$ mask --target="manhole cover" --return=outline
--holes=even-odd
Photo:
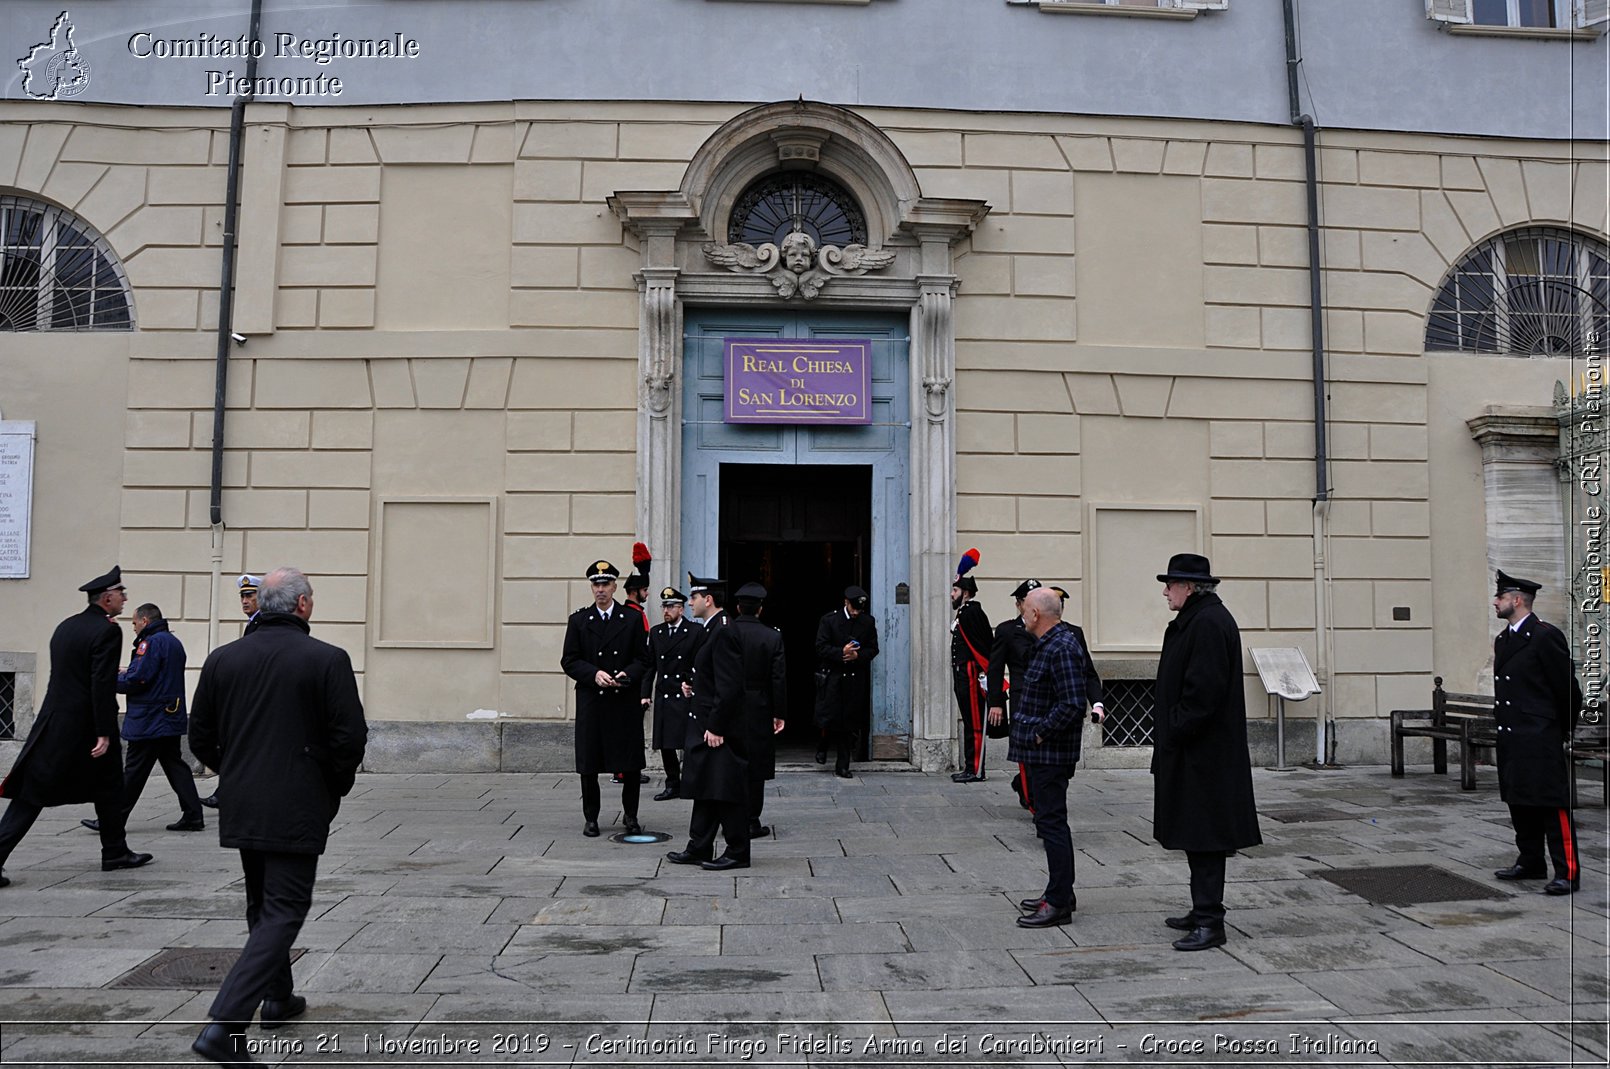
[[[1327,880],[1375,904],[1390,905],[1409,905],[1435,902],[1480,899],[1497,900],[1509,897],[1506,893],[1434,866],[1412,865],[1323,870],[1308,874]]]
[[[1352,820],[1357,819],[1365,814],[1360,811],[1344,811],[1332,808],[1317,807],[1303,809],[1265,810],[1264,815],[1284,823],[1298,823]]]
[[[671,836],[667,833],[642,831],[635,833],[617,833],[610,836],[610,840],[619,844],[632,845],[640,845],[662,843],[670,840]]]
[[[148,988],[209,989],[218,987],[241,953],[239,948],[219,948],[196,947],[165,950],[142,963],[107,986],[115,988]],[[304,953],[304,949],[292,949],[290,956],[293,962]]]

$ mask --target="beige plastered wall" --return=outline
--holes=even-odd
[[[351,651],[374,719],[459,721],[476,709],[558,721],[571,716],[570,686],[557,669],[565,614],[587,599],[580,568],[599,555],[625,562],[633,536],[639,251],[603,203],[614,191],[676,189],[690,156],[737,105],[531,104],[347,109],[253,105],[249,111],[235,326],[250,341],[231,350],[224,476],[224,577],[294,563],[315,577],[317,633]],[[958,548],[981,548],[981,592],[992,618],[1010,615],[1009,588],[1030,575],[1067,586],[1099,658],[1153,657],[1167,618],[1153,577],[1174,550],[1207,552],[1250,646],[1299,646],[1317,660],[1311,506],[1314,484],[1302,155],[1295,130],[1198,122],[867,110],[912,163],[926,196],[984,198],[993,209],[957,256]],[[1423,355],[1424,313],[1443,274],[1471,245],[1504,228],[1536,222],[1605,233],[1604,147],[1323,131],[1320,151],[1332,495],[1328,545],[1338,717],[1372,717],[1424,701],[1433,672],[1475,674],[1488,633],[1479,451],[1463,422],[1491,403],[1545,403],[1558,366]],[[0,585],[0,650],[43,652],[51,626],[79,604],[72,587],[115,557],[137,599],[159,601],[200,663],[211,596],[207,491],[226,134],[220,112],[8,104],[0,109],[0,187],[69,206],[107,237],[133,282],[139,332],[112,337],[34,336],[7,345],[0,414],[39,421],[32,579]],[[223,637],[240,628],[232,581],[222,594]],[[1249,711],[1261,716],[1267,703],[1249,673]]]

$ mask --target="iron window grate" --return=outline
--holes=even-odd
[[[10,740],[16,738],[15,709],[15,672],[0,672],[0,740]]]
[[[1154,681],[1149,679],[1120,680],[1103,680],[1103,699],[1107,715],[1101,726],[1104,746],[1121,747],[1149,746],[1154,742]]]

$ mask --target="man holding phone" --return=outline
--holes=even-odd
[[[593,603],[569,615],[560,668],[576,682],[576,770],[581,777],[585,837],[599,837],[600,789],[597,777],[600,772],[622,773],[622,825],[627,834],[642,830],[637,818],[640,787],[639,774],[645,765],[639,689],[646,666],[646,637],[639,615],[614,600],[619,570],[607,560],[597,560],[584,573],[591,586]]]

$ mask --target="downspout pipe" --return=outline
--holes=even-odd
[[[233,335],[232,319],[239,208],[239,191],[244,129],[244,113],[250,95],[240,95],[233,100],[231,111],[221,267],[220,272],[211,463],[209,523],[212,535],[212,576],[207,649],[216,648],[221,597],[224,521],[221,500],[229,350]],[[260,39],[262,0],[251,0],[249,35],[254,43]],[[258,50],[254,47],[250,50],[246,67],[247,93],[255,83]]]
[[[1334,723],[1329,717],[1330,665],[1330,610],[1328,594],[1328,516],[1330,501],[1327,473],[1328,424],[1324,359],[1324,309],[1322,291],[1316,123],[1311,115],[1302,111],[1299,90],[1300,55],[1297,38],[1295,0],[1283,0],[1288,100],[1291,123],[1302,130],[1304,148],[1311,334],[1311,370],[1314,405],[1313,423],[1314,439],[1313,553],[1316,621],[1316,675],[1323,689],[1316,697],[1316,768],[1334,764],[1329,755],[1335,750]]]

